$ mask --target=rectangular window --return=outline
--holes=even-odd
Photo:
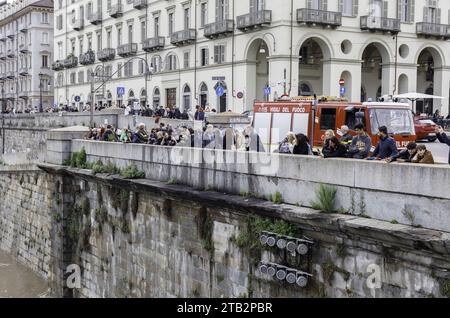
[[[190,57],[190,53],[188,52],[184,52],[184,68],[187,69],[188,69],[190,65],[189,66],[190,62],[189,64]]]
[[[336,109],[334,108],[324,108],[321,110],[320,121],[320,129],[323,130],[328,130],[330,129],[335,130],[336,128]]]
[[[168,24],[169,35],[173,35],[172,34],[174,31],[174,14],[172,13],[170,13],[168,17],[169,19],[169,26]]]
[[[189,8],[185,8],[184,11],[184,29],[186,30],[190,28],[190,10]]]
[[[201,50],[201,66],[207,66],[209,63],[209,52],[208,48],[204,48],[202,49]]]
[[[206,25],[207,21],[207,4],[208,3],[205,2],[201,3],[201,8],[200,21],[201,27],[204,27]]]
[[[225,45],[216,45],[214,48],[214,62],[217,64],[221,64],[225,62]]]
[[[157,37],[159,36],[159,17],[155,17],[154,20],[154,36]]]
[[[141,42],[144,42],[147,36],[146,33],[147,33],[146,28],[146,23],[145,21],[141,21]]]
[[[49,67],[48,62],[48,55],[42,55],[42,68],[47,68]]]

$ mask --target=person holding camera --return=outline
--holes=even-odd
[[[440,142],[445,144],[449,146],[450,146],[450,137],[448,137],[444,130],[442,126],[438,126],[436,129],[436,133],[437,137]],[[448,162],[450,165],[450,151],[449,154],[449,158]]]

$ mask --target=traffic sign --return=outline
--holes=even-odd
[[[125,95],[125,87],[117,87],[117,94],[118,96],[122,96]]]
[[[238,92],[237,94],[237,98],[240,99],[242,99],[244,96],[243,92]]]
[[[223,96],[225,92],[224,93],[224,89],[223,86],[219,85],[218,87],[217,85],[216,91],[216,95],[220,97]]]
[[[75,102],[79,103],[81,100],[80,96],[75,96],[74,101],[75,99]]]
[[[270,86],[266,86],[264,89],[264,94],[266,95],[270,95],[271,93],[271,87]]]
[[[345,86],[341,86],[340,89],[340,94],[343,95],[346,93],[346,87]]]
[[[341,86],[345,85],[345,79],[341,79],[340,78],[339,83]]]

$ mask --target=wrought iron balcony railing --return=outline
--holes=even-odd
[[[147,38],[142,44],[143,50],[147,52],[151,52],[156,51],[160,49],[164,48],[165,42],[165,38],[163,37],[155,37],[151,38]]]
[[[184,30],[175,32],[171,35],[171,44],[178,46],[180,46],[188,44],[195,42],[196,38],[196,30],[194,29],[188,29]]]
[[[327,11],[310,9],[302,9],[297,9],[297,22],[309,25],[316,25],[333,27],[334,28],[342,25],[342,13],[338,12]]]
[[[261,10],[259,11],[251,12],[251,13],[244,15],[238,16],[237,19],[237,29],[244,31],[256,28],[259,28],[268,25],[270,25],[272,21],[272,11],[268,10]]]
[[[117,52],[118,55],[122,57],[126,57],[134,55],[137,53],[138,47],[137,43],[128,43],[119,46]]]
[[[222,20],[224,21],[219,21],[205,25],[204,30],[204,36],[208,38],[216,38],[222,36],[226,36],[233,33],[234,31],[234,21],[232,20]]]
[[[382,17],[370,16],[362,16],[360,22],[360,27],[362,30],[366,30],[374,32],[388,32],[394,34],[401,32],[400,23],[400,19],[395,19]]]

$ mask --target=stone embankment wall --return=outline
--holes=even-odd
[[[447,188],[450,178],[450,167],[446,166],[388,164],[377,162],[343,159],[323,159],[299,156],[200,149],[162,147],[147,145],[109,143],[80,140],[74,140],[67,146],[74,151],[86,150],[88,161],[93,163],[100,159],[103,163],[110,162],[121,168],[133,164],[145,172],[149,179],[165,182],[171,180],[198,189],[213,189],[220,192],[235,194],[245,194],[262,198],[276,197],[278,192],[286,203],[307,207],[311,207],[313,201],[317,201],[316,190],[321,183],[336,187],[337,193],[336,210],[354,215],[450,232],[450,193]],[[54,158],[57,153],[52,151],[50,158]]]
[[[0,248],[9,253],[22,263],[46,279],[52,280],[54,275],[51,260],[54,255],[52,251],[54,244],[53,221],[52,207],[56,198],[55,194],[59,192],[57,181],[57,177],[49,175],[38,169],[30,167],[26,167],[20,170],[0,166]]]
[[[195,190],[189,187],[148,180],[125,180],[116,176],[93,175],[91,171],[42,164],[44,172],[30,171],[0,172],[0,190],[5,194],[0,201],[0,246],[48,279],[55,296],[82,297],[434,297],[449,296],[450,282],[449,233],[423,229],[348,215],[325,214],[305,208],[209,191]],[[264,229],[298,238],[307,237],[314,242],[306,256],[294,256],[281,249],[263,247],[259,242],[259,236]],[[275,263],[312,274],[305,288],[269,277],[259,272],[260,261]],[[66,284],[68,265],[79,265],[81,272],[81,288],[69,289]]]
[[[51,129],[74,126],[90,126],[90,113],[68,113],[56,114],[51,114],[30,114],[4,115],[4,119],[0,113],[0,156],[5,153],[5,161],[9,161],[12,164],[19,163],[43,161],[45,156],[46,146],[46,136],[45,132]],[[155,123],[155,119],[151,118],[136,116],[124,116],[122,110],[96,112],[94,116],[94,124],[97,128],[105,124],[111,124],[120,128],[128,128],[132,129],[139,123],[145,123],[149,128],[158,126],[160,123]],[[162,122],[177,127],[184,125],[191,127],[193,126],[193,121],[187,121],[162,119]]]

